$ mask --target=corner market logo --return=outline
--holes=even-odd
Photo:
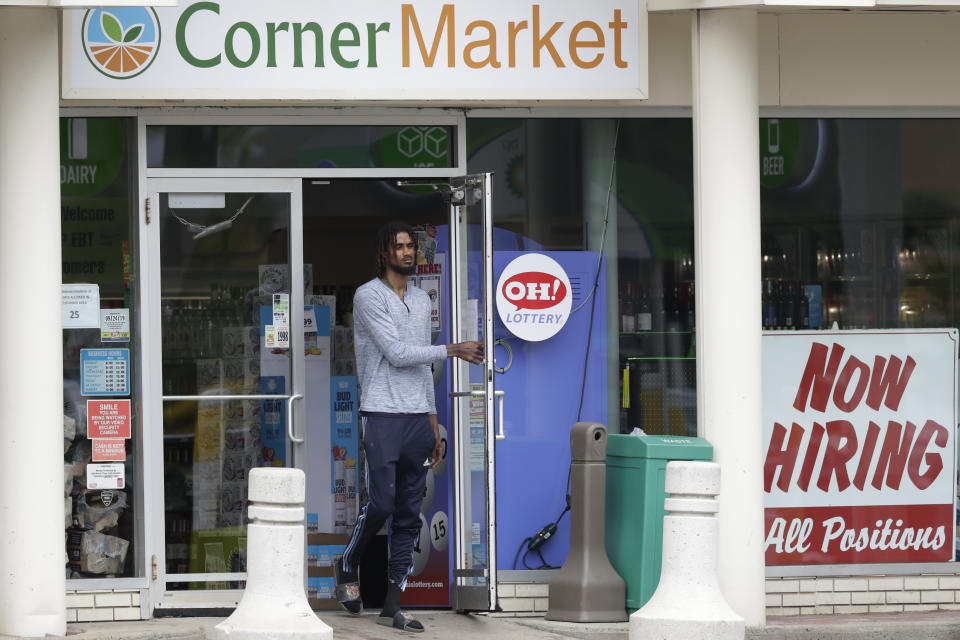
[[[156,57],[160,42],[160,30],[159,19],[153,9],[141,7],[124,7],[126,8],[96,9],[87,10],[81,31],[83,48],[89,61],[98,71],[111,78],[124,79],[136,76],[146,70]]]

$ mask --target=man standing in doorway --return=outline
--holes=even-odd
[[[356,615],[362,611],[357,571],[365,549],[386,521],[392,515],[386,598],[377,623],[406,631],[423,632],[423,625],[400,608],[400,599],[413,565],[413,553],[420,530],[419,512],[423,498],[427,468],[439,464],[442,453],[435,404],[431,364],[453,356],[474,364],[483,362],[483,342],[469,342],[434,346],[430,344],[430,299],[425,292],[406,283],[415,272],[418,247],[413,228],[401,223],[390,223],[377,232],[377,277],[356,289],[353,306],[355,351],[359,378],[363,444],[366,456],[368,504],[363,508],[343,556],[335,563],[337,599],[345,610]]]

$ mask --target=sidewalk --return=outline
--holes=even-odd
[[[375,612],[354,618],[342,612],[322,612],[321,617],[333,630],[335,639],[360,638],[371,640],[396,640],[401,637],[467,640],[538,640],[627,640],[629,623],[601,624],[578,624],[546,621],[542,618],[511,618],[482,615],[462,615],[447,611],[423,611],[416,614],[426,627],[425,634],[406,634],[375,624]],[[953,640],[960,639],[960,612],[936,611],[920,613],[778,617],[770,617],[764,630],[747,630],[746,637],[751,640]],[[225,618],[164,618],[134,622],[71,623],[68,627],[68,640],[212,640],[214,626]]]

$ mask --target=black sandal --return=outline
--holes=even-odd
[[[363,609],[359,585],[358,581],[342,582],[342,560],[339,556],[334,562],[335,588],[334,590],[336,598],[341,607],[347,612],[352,615],[359,616]]]
[[[391,626],[396,629],[403,631],[415,633],[421,633],[425,631],[423,625],[409,614],[403,611],[397,611],[392,617],[384,615],[377,616],[377,624],[385,626]]]

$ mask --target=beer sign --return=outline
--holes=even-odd
[[[955,534],[957,388],[957,329],[885,331],[771,332],[763,336],[763,432],[765,512],[765,552],[767,566],[854,563],[946,562],[954,560]]]

